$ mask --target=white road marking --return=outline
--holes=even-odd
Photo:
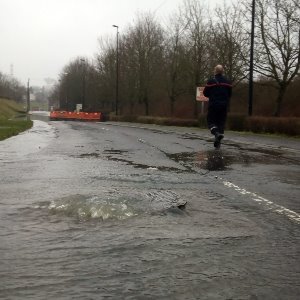
[[[300,224],[300,215],[292,210],[288,209],[283,206],[277,204],[252,192],[250,192],[236,185],[217,176],[213,177],[222,180],[224,185],[230,188],[234,189],[238,192],[243,195],[248,195],[253,198],[251,199],[261,205],[263,205],[268,209],[272,211],[285,216],[291,220],[299,224]],[[124,125],[118,124],[114,124],[112,123],[107,125],[118,126],[129,127],[133,128],[146,129],[154,129],[145,126],[135,125],[130,125],[128,124]],[[162,129],[160,128],[161,131],[167,133],[174,133],[174,131]],[[138,139],[139,142],[147,144],[143,139]],[[261,147],[261,144],[255,143],[251,143],[251,144],[252,145],[256,145]],[[283,148],[283,147],[280,149],[287,149],[292,152],[292,149],[288,148]],[[242,143],[246,144],[250,144],[243,141]],[[205,138],[209,137],[206,134]],[[155,148],[154,146],[150,144],[150,146],[151,146]],[[206,174],[202,174],[200,175],[204,175]]]
[[[299,224],[300,224],[300,215],[297,213],[280,205],[276,204],[273,202],[256,194],[252,192],[250,192],[228,181],[223,181],[223,184],[227,187],[232,188],[239,193],[243,195],[249,195],[252,199],[254,201],[260,204],[261,205],[263,205],[268,209],[272,211],[285,216],[291,220]]]

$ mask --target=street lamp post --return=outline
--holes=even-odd
[[[30,110],[30,80],[28,77],[27,86],[27,108],[26,110],[28,114]]]
[[[85,103],[85,71],[86,73],[85,66],[85,59],[80,59],[83,63],[83,75],[82,90],[82,111],[84,111]]]
[[[117,116],[118,114],[118,93],[119,75],[119,26],[115,25],[112,26],[116,28],[117,28],[117,37],[116,60],[116,93],[115,108],[115,112]]]
[[[255,20],[255,0],[252,0],[252,16],[251,33],[251,37],[250,56],[249,77],[249,90],[248,109],[248,115],[251,116],[252,114],[253,93],[253,62],[254,44],[254,38]]]

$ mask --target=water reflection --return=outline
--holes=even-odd
[[[209,151],[197,152],[195,155],[195,164],[200,168],[205,169],[211,171],[220,171],[224,170],[228,167],[227,166],[231,164],[231,160],[230,157],[224,155],[222,151],[218,151],[212,150],[213,151]]]
[[[171,159],[187,168],[189,170],[193,170],[193,166],[210,171],[219,171],[228,170],[231,165],[241,165],[244,167],[248,167],[254,164],[285,164],[289,162],[283,159],[277,152],[273,151],[263,151],[260,149],[254,150],[249,153],[245,151],[238,151],[240,152],[219,149],[221,150],[212,150],[193,152],[186,152],[170,154],[167,156]]]

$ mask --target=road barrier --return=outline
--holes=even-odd
[[[53,111],[51,112],[50,113],[50,120],[73,120],[92,121],[101,121],[102,119],[102,113],[100,112],[80,112],[60,111]]]

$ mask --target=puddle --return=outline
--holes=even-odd
[[[247,147],[247,148],[235,143],[226,142],[228,143],[226,143],[227,146],[231,146],[237,148],[241,151],[245,151],[255,153],[266,155],[281,157],[282,156],[284,152],[280,150],[276,150],[271,148],[270,149],[262,148],[253,148]]]
[[[194,140],[203,140],[210,141],[202,137],[192,134],[185,133],[187,134],[183,134],[182,137],[183,139]]]
[[[116,154],[121,155],[125,153],[128,153],[128,151],[124,150],[110,149],[106,149],[108,150],[104,150],[103,153],[106,154]]]
[[[155,166],[144,164],[138,163],[128,160],[111,156],[107,156],[106,158],[112,161],[121,162],[134,167],[136,168],[143,169],[154,170],[165,171],[169,171],[182,172],[182,170],[178,168],[169,167],[161,166]]]
[[[99,158],[100,156],[100,154],[98,153],[93,152],[95,153],[84,153],[79,155],[79,157],[84,158],[90,158],[88,157],[95,158]]]
[[[224,150],[223,149],[217,150],[213,149],[205,151],[175,153],[171,154],[165,153],[168,158],[183,166],[185,170],[181,168],[160,166],[145,164],[133,161],[127,158],[128,151],[117,149],[106,149],[101,152],[97,149],[96,152],[87,153],[83,153],[78,156],[80,158],[98,158],[109,160],[126,164],[135,168],[144,169],[164,171],[171,171],[179,173],[185,172],[194,173],[196,172],[194,167],[210,171],[222,171],[230,169],[232,165],[240,165],[246,167],[248,167],[254,164],[271,164],[275,165],[292,164],[293,161],[282,156],[282,152],[274,149],[244,149],[240,148],[239,151],[234,150],[230,151],[228,149]]]
[[[243,150],[238,152],[234,151],[230,152],[226,150],[213,150],[194,152],[186,152],[171,154],[166,155],[171,159],[187,168],[191,168],[193,166],[203,169],[211,171],[222,171],[230,168],[231,165],[236,164],[248,167],[254,164],[272,164],[277,165],[291,163],[289,160],[281,156],[282,153],[280,151],[265,149],[258,149],[256,150],[252,149],[250,150],[248,149],[243,152]]]
[[[231,157],[225,157],[221,151],[204,151],[202,152],[183,152],[181,153],[169,154],[168,157],[176,162],[181,164],[188,168],[189,168],[188,164],[195,166],[199,168],[211,171],[216,171],[225,170],[231,163]]]
[[[101,155],[101,153],[97,152],[87,153],[83,153],[79,155],[78,155],[74,157],[85,158],[95,158],[106,159],[111,161],[120,162],[138,169],[147,169],[153,171],[159,170],[160,171],[165,171],[170,172],[168,171],[182,172],[183,170],[178,168],[162,166],[151,165],[139,163],[130,160],[122,157],[119,157],[123,155],[124,154],[129,152],[125,150],[110,149],[108,150],[104,150]],[[100,150],[95,150],[98,151]]]

